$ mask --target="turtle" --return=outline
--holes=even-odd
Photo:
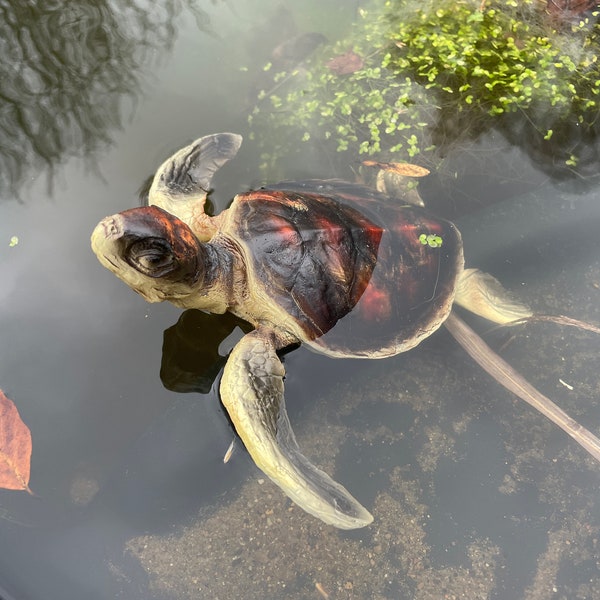
[[[219,387],[220,397],[237,433],[257,466],[303,510],[340,529],[364,528],[374,517],[341,485],[307,459],[300,450],[285,410],[283,351],[300,343],[331,357],[379,359],[410,350],[445,324],[464,346],[471,331],[450,312],[456,304],[501,325],[533,317],[531,309],[508,293],[495,278],[477,269],[465,268],[461,235],[454,223],[431,215],[422,207],[396,201],[369,186],[334,179],[286,181],[237,194],[228,208],[213,217],[204,212],[214,173],[237,154],[243,138],[231,132],[203,136],[168,158],[156,171],[148,195],[148,205],[132,208],[103,219],[92,232],[91,245],[100,262],[149,302],[168,301],[179,307],[219,314],[229,312],[254,326],[234,347],[226,362]],[[479,346],[474,354],[486,354]]]

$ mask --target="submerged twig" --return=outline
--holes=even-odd
[[[572,418],[551,400],[536,389],[520,374],[502,358],[491,349],[478,334],[469,327],[462,319],[452,312],[444,324],[453,337],[474,360],[500,384],[536,409],[565,431],[597,460],[600,461],[600,440],[593,434]]]
[[[234,451],[235,446],[236,438],[234,437],[227,450],[223,458],[223,462],[224,464],[228,463],[232,456]]]
[[[562,315],[555,315],[533,314],[533,315],[505,323],[499,324],[488,330],[490,332],[503,328],[527,324],[533,322],[551,322],[559,325],[570,326],[582,330],[600,334],[600,327],[587,322]]]
[[[516,325],[525,324],[529,322],[543,321],[548,322],[552,322],[556,324],[575,327],[579,329],[595,333],[600,334],[600,328],[590,323],[562,315],[553,315],[535,314],[530,317],[526,318],[510,323],[510,325]]]

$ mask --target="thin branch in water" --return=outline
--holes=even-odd
[[[533,322],[551,322],[559,325],[570,326],[584,331],[588,331],[593,333],[600,334],[600,327],[590,323],[562,315],[555,315],[533,314],[532,316],[519,319],[505,323],[495,325],[495,326],[487,330],[487,334],[505,327],[510,327],[527,324]]]
[[[462,319],[452,312],[444,324],[453,337],[476,362],[499,383],[540,412],[567,433],[600,463],[600,440],[534,387],[519,373],[487,345],[480,336],[467,325]]]

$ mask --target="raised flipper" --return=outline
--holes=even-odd
[[[237,154],[242,142],[242,136],[231,133],[219,133],[202,137],[175,153],[160,166],[155,175],[149,193],[149,203],[160,207],[179,218],[190,226],[202,241],[211,237],[214,227],[209,227],[210,219],[204,214],[204,206],[214,173]]]
[[[220,388],[221,399],[239,435],[257,466],[299,506],[307,512],[327,523],[343,529],[361,528],[372,522],[373,516],[350,495],[346,489],[312,464],[301,452],[291,428],[284,404],[284,368],[276,352],[278,345],[275,337],[271,332],[258,329],[244,336],[232,351],[225,368]]]

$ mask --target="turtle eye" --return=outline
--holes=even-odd
[[[176,263],[175,258],[170,247],[164,240],[157,238],[146,238],[133,243],[130,247],[127,254],[129,263],[140,272],[151,277],[160,277],[170,272]]]

